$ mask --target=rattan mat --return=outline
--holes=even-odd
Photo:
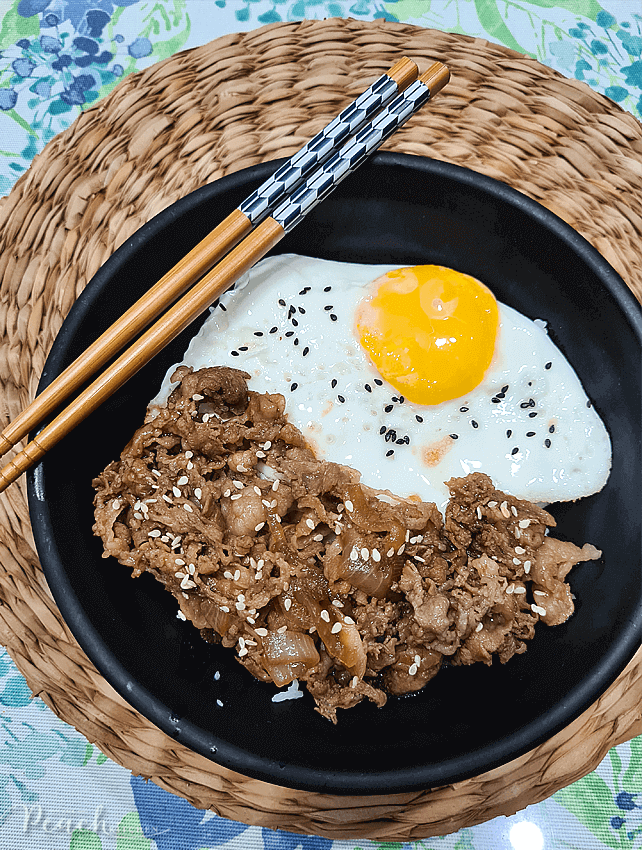
[[[585,236],[614,266],[638,295],[642,295],[642,127],[633,117],[591,89],[513,51],[472,38],[397,24],[335,20],[272,25],[244,34],[231,35],[173,57],[127,79],[49,144],[0,205],[1,413],[3,425],[32,399],[48,350],[73,301],[111,253],[156,213],[203,184],[246,166],[293,153],[403,53],[414,59],[423,71],[434,59],[447,63],[453,76],[448,87],[389,142],[386,148],[456,162],[506,182],[550,208]],[[420,793],[359,798],[297,793],[244,777],[219,767],[169,738],[128,706],[101,677],[77,645],[53,603],[34,551],[23,480],[0,496],[0,636],[34,693],[115,761],[197,805],[247,823],[337,838],[410,839],[444,834],[536,803],[595,768],[609,748],[642,732],[642,650],[597,704],[552,740],[506,766],[455,785]]]

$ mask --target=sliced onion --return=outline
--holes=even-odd
[[[286,631],[285,633],[269,632],[267,636],[262,639],[262,643],[265,668],[276,685],[280,687],[289,683],[302,675],[310,668],[319,663],[320,657],[312,636],[292,631]]]
[[[327,604],[323,607],[305,591],[295,591],[296,598],[305,606],[312,617],[317,631],[329,654],[338,661],[352,674],[362,678],[365,672],[367,660],[367,655],[357,628],[354,624],[346,623],[342,614],[326,600]],[[337,632],[331,631],[337,623],[341,623],[341,629]],[[327,612],[327,620],[322,616],[323,612]]]

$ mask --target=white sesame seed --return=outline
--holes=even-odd
[[[268,630],[262,627],[256,629],[256,634],[260,636],[260,637],[264,637],[268,635]]]
[[[186,574],[180,571],[179,571],[175,573],[175,577],[181,580],[185,578],[186,578]]]
[[[521,561],[517,558],[514,557],[512,560],[513,564],[517,566],[521,564]]]
[[[218,698],[217,698],[216,702],[219,707],[223,707],[224,704],[223,701]]]
[[[500,510],[502,514],[505,518],[509,518],[510,517],[510,513],[508,509],[508,504],[506,500],[502,502],[500,506]]]
[[[272,444],[271,441],[267,440],[263,445],[263,448],[266,450],[270,449]]]
[[[248,471],[244,465],[242,464],[238,464],[237,467],[237,471],[240,472],[246,472]]]
[[[516,539],[521,539],[521,532],[519,528],[517,527],[515,527],[514,531],[514,535]]]
[[[389,548],[386,554],[388,558],[392,557],[394,554],[394,548]]]
[[[112,507],[114,510],[118,510],[121,506],[121,504],[119,500],[117,499],[112,502]]]
[[[412,676],[416,675],[418,669],[416,664],[414,663],[409,667],[408,671],[408,675]]]
[[[175,486],[173,486],[172,489],[173,495],[178,498],[178,496],[179,498],[182,494],[179,488]]]
[[[149,536],[153,538],[156,538],[161,536],[161,531],[157,529],[154,529],[148,533],[148,537]]]
[[[134,516],[136,519],[143,520],[143,516],[140,512],[136,511],[134,514]]]
[[[229,613],[230,611],[229,607],[227,606],[221,606],[221,611],[223,611],[225,613]]]
[[[187,503],[184,503],[182,507],[186,512],[193,513],[193,509],[191,505]]]
[[[276,630],[278,634],[284,634],[287,630],[287,626],[285,625]]]
[[[358,677],[355,675],[351,681],[350,686],[352,688],[356,688],[357,685],[359,681]]]
[[[513,505],[511,505],[511,511],[515,517],[516,515],[517,517],[518,513],[516,507]]]
[[[224,574],[224,578],[231,580],[233,579],[233,574],[229,571],[225,571]]]
[[[226,498],[230,496],[231,492],[231,490],[230,489],[226,489],[223,494],[224,497]]]
[[[230,497],[230,500],[233,501],[240,499],[242,494],[238,493],[239,494],[235,494]]]
[[[239,648],[241,648],[242,649],[245,645],[245,641],[244,637],[240,636],[238,640]]]
[[[531,523],[531,519],[523,519],[525,520],[520,520],[518,524],[521,529],[525,529],[528,528]]]
[[[163,494],[162,498],[169,504],[173,504],[173,502],[171,498],[165,494]]]
[[[481,508],[478,506],[477,505],[476,511],[478,519],[482,520],[482,515]]]
[[[323,534],[316,534],[313,538],[314,541],[317,542],[321,542],[323,539]]]
[[[152,469],[152,474],[156,476],[156,477],[160,477],[161,475],[160,471],[159,471],[156,469]]]
[[[190,470],[194,468],[194,464],[190,461],[188,461],[186,465],[187,470]]]
[[[175,558],[175,564],[179,566],[183,566],[185,565],[185,561],[183,559],[179,558]]]
[[[421,662],[421,656],[417,654],[414,657],[414,661],[417,666],[420,666]]]
[[[312,633],[316,632],[316,628],[317,627],[313,626],[308,630],[309,632],[309,634],[314,634]]]
[[[352,512],[355,509],[351,500],[346,500],[345,502],[345,506],[348,511]]]
[[[192,576],[195,574],[195,566],[194,564],[190,564],[188,567],[189,574]]]
[[[402,544],[397,551],[397,555],[402,555],[405,549],[405,544]]]
[[[381,560],[381,555],[378,549],[373,549],[372,552],[372,557],[375,562],[380,562]]]
[[[202,496],[202,492],[201,488],[195,488],[194,492],[194,496],[198,499],[200,500]]]
[[[292,600],[290,598],[286,598],[284,601],[284,607],[286,611],[286,612],[290,610],[292,604]]]
[[[277,506],[277,501],[278,500],[274,499],[270,502],[270,508],[273,509]]]
[[[277,479],[273,482],[272,486],[272,490],[276,492],[278,490],[280,482],[279,479]]]
[[[368,549],[364,547],[360,551],[361,556],[364,561],[366,561],[369,559],[370,553]]]
[[[270,508],[271,507],[271,503],[269,500],[263,499],[262,498],[262,503],[266,508]]]
[[[185,452],[185,456],[187,459],[191,459],[194,456],[192,451],[190,450],[189,450]]]
[[[192,400],[197,401],[203,400],[204,398],[204,396],[198,393],[196,393],[192,396]]]
[[[187,484],[189,480],[188,476],[183,475],[185,476],[181,476],[176,483],[180,486],[186,485]]]
[[[246,605],[242,602],[237,601],[235,604],[235,608],[239,611],[241,611],[245,610]]]
[[[177,613],[177,618],[183,621],[186,621],[186,617],[183,613],[183,612],[179,610]]]
[[[337,509],[337,513],[342,513],[344,509],[344,505],[342,504],[338,504]]]
[[[209,413],[207,413],[203,415],[202,420],[203,424],[207,424],[210,418],[211,418],[211,414]]]
[[[525,554],[526,550],[522,547],[520,546],[516,546],[514,550],[516,554]]]
[[[531,567],[531,561],[527,559],[524,563],[524,569],[525,573],[529,574]]]
[[[415,558],[413,559],[423,564],[427,563],[426,562],[425,559],[419,556],[420,555],[416,555],[412,557]]]
[[[345,616],[344,619],[344,623],[348,625],[354,625],[355,623],[355,621],[349,616]]]
[[[357,547],[353,547],[353,548],[350,553],[350,557],[349,555],[351,561],[355,561],[357,560],[359,555]]]
[[[185,599],[189,599],[189,597],[187,593],[183,592],[182,595]]]
[[[257,532],[261,530],[264,527],[265,523],[266,522],[261,522],[255,526],[255,532]]]
[[[497,506],[497,501],[489,501],[488,503],[488,507],[493,508]]]
[[[307,520],[305,521],[308,528],[313,529],[315,528],[315,524],[313,520],[309,519],[305,519]]]
[[[477,632],[481,631],[483,628],[483,623],[479,622],[475,630]]]
[[[548,595],[547,593],[543,591],[536,590],[533,592],[535,596],[536,595],[545,597]]]
[[[542,607],[535,604],[531,604],[531,610],[535,613],[539,614],[540,616],[544,616],[546,615],[546,611],[547,610]]]
[[[241,573],[240,569],[236,569],[233,577],[234,579],[234,581],[238,581],[241,575]]]
[[[256,457],[259,458],[265,458],[266,456],[265,452],[261,451],[256,451]]]
[[[182,580],[180,585],[183,590],[188,589],[189,585],[193,585],[193,582],[190,582],[189,578],[186,575]]]
[[[261,496],[261,491],[259,487],[255,485],[253,488],[256,495]]]
[[[522,586],[517,586],[519,587],[515,587],[514,592],[515,595],[519,595],[527,593],[526,592],[526,588]]]
[[[243,482],[242,482],[238,480],[233,480],[233,482],[234,486],[238,489],[242,489],[244,486]]]
[[[253,640],[249,639],[246,640],[246,645],[251,646],[257,646],[257,642]],[[250,622],[250,618],[248,617],[247,619],[249,623]]]
[[[344,607],[342,602],[339,600],[333,600],[332,603],[333,606],[337,608],[342,608]]]
[[[506,594],[510,595],[513,594],[515,590],[515,586],[513,585],[509,585],[506,590]]]
[[[342,624],[339,622],[334,622],[336,623],[332,626],[331,631],[332,634],[336,634],[340,632],[342,628]]]
[[[328,623],[330,622],[330,618],[329,614],[327,610],[323,609],[321,612],[321,619]]]
[[[405,541],[406,543],[409,542],[410,536],[410,531],[411,530],[407,529],[405,535]]]
[[[247,648],[244,647],[238,651],[240,652],[238,653],[239,657],[242,657],[248,654],[248,652]]]

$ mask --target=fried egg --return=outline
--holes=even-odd
[[[225,364],[249,372],[253,391],[284,394],[288,419],[301,430],[318,457],[359,469],[364,485],[406,498],[435,502],[442,511],[449,498],[446,480],[478,471],[489,474],[496,487],[523,499],[545,504],[589,495],[602,489],[610,472],[611,448],[608,433],[567,360],[547,335],[545,321],[530,319],[497,300],[484,284],[467,275],[435,265],[400,268],[342,263],[282,254],[262,261],[216,303],[185,354],[184,363],[196,369]],[[162,403],[171,389],[171,368],[154,403]]]

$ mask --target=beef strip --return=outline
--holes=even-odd
[[[283,686],[295,679],[305,682],[321,714],[336,723],[338,708],[350,708],[366,698],[381,706],[389,695],[417,691],[436,675],[444,658],[457,665],[491,662],[496,654],[502,663],[525,650],[539,619],[550,625],[564,622],[574,609],[566,577],[573,564],[601,555],[588,543],[583,549],[544,535],[556,522],[545,510],[496,490],[487,475],[477,473],[448,481],[451,496],[444,519],[434,504],[396,499],[361,485],[358,471],[316,458],[299,431],[286,420],[284,396],[249,392],[246,373],[224,367],[195,371],[179,366],[172,378],[178,382],[165,407],[152,409],[117,461],[112,462],[95,480],[95,533],[103,539],[104,554],[131,568],[135,577],[149,571],[178,600],[179,615],[193,622],[207,640],[221,641],[255,677]]]

